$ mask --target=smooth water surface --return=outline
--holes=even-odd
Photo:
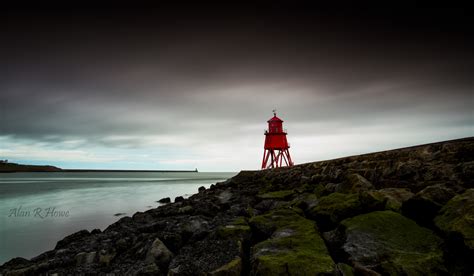
[[[47,250],[53,249],[57,241],[70,234],[83,229],[91,230],[97,228],[103,230],[109,225],[124,216],[131,216],[136,212],[154,208],[159,205],[156,201],[164,197],[169,197],[173,200],[177,196],[187,196],[196,193],[200,186],[208,187],[212,184],[232,177],[235,173],[178,173],[156,172],[150,173],[128,172],[99,172],[57,173],[22,173],[0,174],[0,264],[14,257],[31,258]],[[115,216],[120,213],[126,214]]]

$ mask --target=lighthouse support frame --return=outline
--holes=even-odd
[[[265,149],[264,152],[262,163],[262,169],[267,169],[276,168],[284,166],[293,166],[293,163],[288,149],[287,148],[285,149]]]

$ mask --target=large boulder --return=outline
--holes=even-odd
[[[333,193],[331,194],[320,198],[318,203],[307,211],[309,217],[316,220],[318,224],[323,230],[327,230],[331,228],[335,227],[338,222],[346,218],[354,216],[358,214],[362,211],[362,206],[358,194],[353,194]]]
[[[267,239],[256,244],[251,251],[251,275],[321,275],[333,273],[335,265],[327,249],[323,240],[317,231],[313,221],[306,219],[290,209],[278,209],[267,214],[253,217],[250,221],[251,228],[258,233],[266,235]]]
[[[435,184],[427,187],[420,191],[413,197],[406,201],[402,206],[402,213],[406,216],[416,221],[422,225],[427,226],[431,226],[434,218],[442,207],[445,204],[453,197],[456,195],[455,191],[450,187],[444,184]]]
[[[240,216],[242,217],[238,217],[230,223],[226,225],[218,227],[216,231],[216,235],[221,238],[228,239],[233,239],[241,242],[242,243],[249,240],[251,236],[251,230],[245,218],[245,217]]]
[[[435,275],[446,272],[443,262],[443,253],[440,247],[442,242],[431,230],[421,227],[411,220],[393,211],[376,211],[371,213],[360,215],[349,219],[343,220],[337,230],[345,237],[343,247],[342,247],[355,268],[359,267],[363,269],[389,275],[424,275],[428,274]]]
[[[438,216],[434,219],[435,225],[449,237],[454,239],[461,237],[465,246],[471,250],[474,250],[474,189],[468,189],[463,194],[453,197],[441,210]]]
[[[380,193],[386,198],[386,202],[385,209],[400,212],[402,207],[403,203],[412,198],[414,195],[409,189],[405,188],[387,188],[378,190],[376,190]]]
[[[87,265],[91,264],[96,261],[96,255],[97,255],[95,251],[91,252],[81,252],[75,255],[76,265],[78,266],[83,265]]]
[[[55,249],[59,249],[64,248],[74,242],[78,242],[87,237],[90,236],[90,232],[87,230],[81,230],[79,231],[67,236],[61,240],[56,243]]]
[[[147,253],[146,258],[147,262],[149,263],[153,263],[155,264],[163,270],[167,271],[166,270],[173,257],[173,254],[160,239],[156,238],[151,245]]]
[[[365,191],[373,189],[373,187],[372,183],[365,178],[359,174],[355,173],[354,173],[347,176],[345,181],[337,185],[335,189],[336,192],[347,193],[356,193],[360,191]]]
[[[291,203],[292,206],[295,206],[299,208],[304,211],[308,210],[314,207],[318,204],[319,200],[319,196],[315,194],[311,193],[303,193],[305,194],[298,195]]]

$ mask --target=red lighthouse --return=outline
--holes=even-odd
[[[282,126],[283,120],[282,120],[276,116],[275,110],[273,110],[274,116],[268,121],[268,130],[265,131],[265,137],[264,152],[262,164],[262,169],[265,169],[281,167],[285,165],[288,166],[292,166],[293,164],[289,151],[290,146],[286,138],[287,133],[284,131]]]

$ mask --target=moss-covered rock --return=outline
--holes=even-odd
[[[463,194],[453,197],[441,210],[438,216],[434,219],[435,225],[449,237],[461,236],[464,242],[465,246],[474,251],[474,189],[468,189]]]
[[[344,263],[339,263],[337,264],[336,265],[336,269],[335,274],[339,276],[354,276],[354,269],[350,266]]]
[[[313,192],[317,197],[321,197],[322,196],[328,194],[328,192],[325,188],[325,185],[319,184],[318,184],[314,187]]]
[[[237,257],[237,258],[219,268],[214,271],[211,272],[210,275],[215,276],[240,276],[242,271],[242,261],[240,257]]]
[[[319,201],[319,197],[316,195],[312,193],[306,193],[300,195],[294,199],[290,202],[290,205],[293,206],[297,207],[305,211],[306,210],[316,206]]]
[[[378,190],[377,191],[383,194],[383,195],[386,199],[386,203],[385,208],[386,210],[390,210],[398,212],[401,212],[401,208],[404,202],[405,202],[414,196],[414,195],[409,189],[405,188],[387,188]]]
[[[362,206],[358,194],[353,194],[333,193],[329,195],[320,198],[316,206],[312,207],[307,212],[308,216],[316,220],[321,227],[326,228],[330,228],[336,225],[340,221],[346,218],[354,216],[358,214],[362,211]]]
[[[295,191],[293,190],[282,190],[278,191],[269,192],[262,194],[258,195],[258,198],[263,199],[270,199],[283,200],[287,200],[291,198],[295,193]]]
[[[216,233],[220,238],[228,238],[240,240],[244,240],[249,238],[251,233],[251,229],[246,220],[245,217],[237,217],[236,219],[229,224],[222,226],[218,227]]]
[[[359,193],[359,199],[361,203],[363,209],[369,211],[384,210],[387,202],[387,198],[384,194],[380,192],[375,190],[370,190],[372,191],[363,191]]]
[[[444,184],[435,184],[427,187],[420,191],[413,197],[404,203],[402,207],[402,213],[406,216],[416,221],[422,225],[431,227],[433,224],[433,219],[438,213],[442,206],[447,203],[450,199],[456,195],[455,191],[450,187]]]
[[[336,188],[336,192],[347,193],[356,193],[360,191],[365,191],[373,189],[373,187],[372,183],[365,178],[359,174],[355,173],[351,174],[349,174],[344,182],[340,183]]]
[[[269,238],[255,245],[252,250],[251,263],[251,275],[320,275],[331,274],[334,270],[334,263],[322,239],[316,229],[314,222],[303,217],[291,210],[287,209],[279,209],[264,215],[254,217],[250,221],[250,225],[260,233],[266,233]]]
[[[348,219],[342,221],[338,231],[343,231],[346,238],[343,247],[344,251],[348,254],[350,261],[355,265],[359,265],[379,272],[384,274],[395,275],[405,274],[412,275],[417,275],[436,274],[446,272],[443,262],[443,253],[440,247],[441,243],[441,239],[434,234],[431,230],[418,226],[415,222],[393,211],[377,211],[370,213],[361,215]]]

